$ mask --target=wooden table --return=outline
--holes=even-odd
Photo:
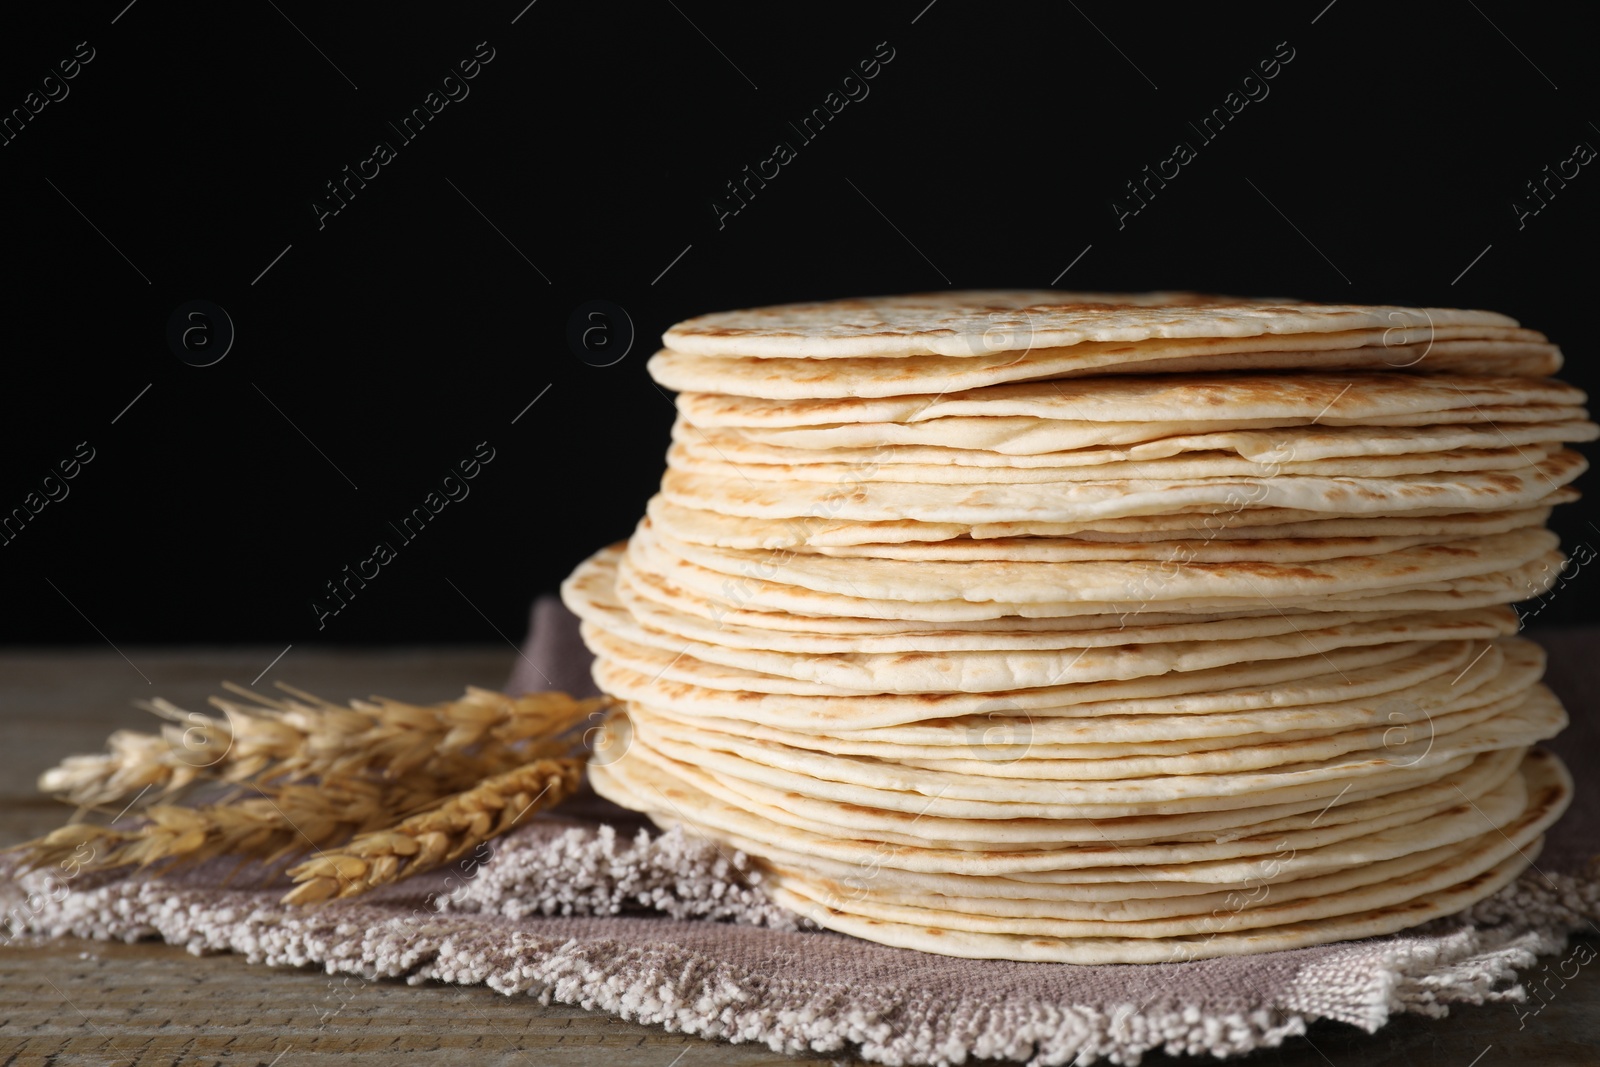
[[[324,972],[252,966],[233,956],[193,957],[180,949],[154,943],[129,944],[68,940],[14,944],[0,951],[0,1065],[213,1064],[240,1067],[389,1064],[398,1062],[589,1067],[691,1067],[805,1062],[757,1046],[714,1043],[577,1009],[474,988],[381,981],[350,988]],[[0,651],[0,713],[6,726],[0,750],[0,846],[37,835],[64,821],[65,809],[32,793],[36,774],[68,753],[97,751],[111,729],[150,727],[148,715],[131,707],[130,700],[159,695],[197,710],[224,678],[247,684],[265,671],[280,649],[160,650],[126,648],[117,651]],[[1406,1016],[1372,1036],[1342,1024],[1319,1023],[1308,1036],[1235,1062],[1286,1067],[1568,1065],[1600,1065],[1600,967],[1590,965],[1523,1028],[1513,1005],[1456,1008],[1447,1021]],[[292,650],[260,679],[263,687],[280,678],[332,700],[381,693],[422,703],[455,696],[466,683],[498,687],[508,675],[514,654],[504,647],[336,652]],[[1197,1065],[1203,1061],[1151,1056],[1144,1063]]]

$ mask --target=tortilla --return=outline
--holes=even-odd
[[[1568,565],[1545,521],[1587,464],[1569,445],[1600,439],[1581,390],[1550,378],[1562,355],[1544,336],[1492,312],[1202,296],[998,291],[849,300],[718,313],[673,326],[648,369],[679,396],[665,476],[632,538],[582,562],[561,588],[593,653],[595,682],[614,700],[589,777],[602,796],[755,857],[772,898],[835,931],[952,955],[1083,963],[1159,962],[1279,949],[1394,931],[1480,901],[1527,865],[1572,793],[1565,768],[1536,746],[1568,721],[1510,604],[1553,589]]]

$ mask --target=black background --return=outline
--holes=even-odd
[[[0,153],[7,277],[0,511],[10,511],[82,440],[96,458],[0,552],[0,640],[11,642],[448,642],[520,637],[528,603],[598,545],[627,535],[659,477],[673,408],[643,366],[671,322],[710,310],[814,298],[961,287],[1163,288],[1501,309],[1564,345],[1570,381],[1594,388],[1590,261],[1600,182],[1588,166],[1520,230],[1512,206],[1523,183],[1599,137],[1590,34],[1580,8],[1535,9],[1498,0],[1404,6],[1344,0],[1262,6],[976,4],[973,0],[745,9],[681,0],[629,4],[311,5],[292,0],[225,6],[121,1],[44,7],[0,36],[0,108],[8,113],[84,40],[96,56]],[[494,462],[321,631],[310,605],[328,581],[357,560],[483,440]],[[168,315],[194,298],[224,306],[238,331],[230,354],[212,367],[187,366],[166,344]],[[624,307],[638,338],[613,366],[589,365],[567,343],[568,316],[592,298]],[[1295,56],[1217,139],[1203,145],[1186,125],[1221,102],[1282,41]],[[389,130],[482,42],[495,57],[409,145]],[[803,145],[791,128],[885,41],[895,56],[813,142]],[[1120,231],[1110,200],[1184,138],[1199,156]],[[380,139],[398,144],[396,159],[320,228],[312,204]],[[799,156],[720,229],[712,200],[784,139]],[[1584,620],[1595,611],[1581,575],[1551,599],[1538,624]],[[1600,511],[1581,503],[1556,517],[1566,545],[1600,540]]]

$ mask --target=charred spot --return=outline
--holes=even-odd
[[[1211,564],[1190,564],[1205,571],[1214,571],[1223,576],[1244,574],[1255,577],[1272,578],[1294,578],[1309,581],[1325,580],[1327,576],[1313,567],[1263,562],[1242,561]]]

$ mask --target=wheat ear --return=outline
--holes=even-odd
[[[225,682],[228,689],[255,702],[251,704],[216,696],[210,701],[226,718],[186,711],[160,698],[139,705],[171,721],[158,735],[125,730],[112,734],[106,754],[71,756],[39,777],[40,790],[84,808],[129,804],[136,809],[165,799],[200,780],[270,783],[363,777],[394,780],[420,770],[442,780],[452,778],[464,755],[474,756],[482,776],[542,757],[564,754],[574,746],[560,738],[603,706],[604,700],[576,700],[563,693],[541,693],[515,698],[470,686],[463,698],[424,707],[378,697],[343,707],[285,686],[295,700],[274,700]]]
[[[299,885],[284,897],[285,903],[306,904],[338,897],[349,897],[456,860],[481,843],[516,827],[537,811],[555,805],[576,791],[582,779],[582,758],[541,759],[492,778],[405,819],[386,830],[362,834],[336,850],[325,852],[300,864],[288,871]]]

